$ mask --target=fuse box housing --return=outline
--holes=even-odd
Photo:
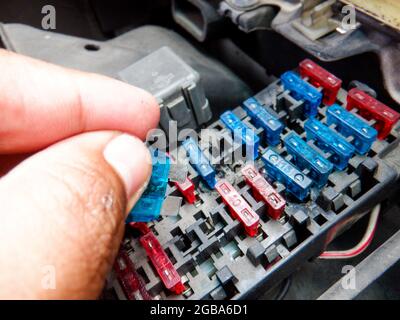
[[[311,180],[315,180],[306,164],[299,165],[285,146],[284,141],[294,134],[329,162],[332,153],[319,147],[314,139],[307,140],[306,124],[310,118],[305,109],[305,101],[297,98],[278,80],[251,98],[283,124],[279,142],[272,147],[268,142],[264,128],[244,106],[238,106],[231,110],[240,121],[253,130],[260,139],[259,155],[254,162],[253,167],[286,202],[277,216],[269,214],[270,206],[267,201],[255,193],[253,187],[241,172],[246,166],[246,162],[241,159],[231,162],[227,161],[238,145],[234,143],[231,132],[220,119],[206,127],[212,129],[219,143],[220,151],[216,157],[211,149],[201,148],[202,155],[213,164],[216,182],[226,180],[259,217],[259,224],[255,233],[250,236],[241,221],[231,216],[229,207],[216,189],[210,188],[193,165],[189,165],[189,178],[195,186],[196,202],[184,201],[176,217],[161,217],[149,225],[181,277],[186,290],[180,295],[173,295],[165,289],[160,278],[155,275],[137,236],[128,235],[125,242],[132,251],[130,255],[141,274],[145,275],[147,291],[156,299],[230,299],[253,298],[281,281],[306,261],[318,257],[349,222],[357,220],[375,205],[386,198],[397,181],[399,175],[398,168],[385,156],[396,149],[400,140],[399,123],[395,124],[385,140],[375,139],[366,153],[353,152],[344,168],[333,167],[323,183],[307,186],[307,194],[300,199],[289,192],[287,184],[272,176],[262,157],[270,152],[297,168],[301,174]],[[351,145],[353,139],[340,135],[340,129],[334,123],[329,126],[327,118],[329,106],[321,102],[312,118],[324,125]],[[334,102],[345,110],[347,103],[347,91],[341,87]],[[181,191],[171,182],[166,194],[174,196],[182,196]],[[116,281],[113,286],[122,298],[123,292]],[[321,93],[322,88],[314,87]]]

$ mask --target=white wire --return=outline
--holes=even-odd
[[[340,251],[326,251],[318,258],[323,259],[347,259],[355,257],[364,252],[371,242],[376,228],[381,206],[378,203],[373,209],[371,213],[366,231],[363,237],[359,243],[354,247],[348,250]]]

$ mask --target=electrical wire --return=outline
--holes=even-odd
[[[320,259],[347,259],[355,257],[359,255],[366,250],[372,241],[374,236],[377,225],[379,215],[381,206],[378,203],[373,209],[371,213],[366,231],[363,237],[359,243],[354,247],[348,250],[340,251],[326,251],[319,256]]]
[[[292,276],[289,276],[289,277],[285,279],[282,286],[280,291],[278,293],[275,298],[275,300],[284,300],[284,299],[289,291],[290,288],[292,283]]]

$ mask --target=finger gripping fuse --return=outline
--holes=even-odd
[[[342,80],[341,80],[311,60],[307,59],[299,63],[299,70],[302,77],[308,77],[310,83],[316,87],[322,87],[324,96],[322,101],[327,105],[332,105],[336,100],[339,91],[342,85]]]
[[[326,159],[310,146],[299,136],[296,133],[292,132],[284,139],[284,143],[288,153],[292,155],[297,166],[302,170],[307,169],[310,171],[310,178],[315,182],[316,186],[320,188],[324,186],[327,182],[329,176],[333,169],[333,164]]]
[[[308,83],[295,73],[291,71],[289,71],[281,75],[281,80],[283,85],[285,89],[290,91],[291,94],[295,99],[304,101],[305,109],[305,114],[310,117],[315,117],[318,113],[318,107],[320,106],[322,99],[322,94],[314,87]]]
[[[178,273],[164,250],[157,239],[152,232],[148,232],[148,233],[142,236],[139,240],[146,253],[157,272],[165,286],[169,290],[170,290],[176,294],[182,294],[185,288]]]
[[[158,150],[150,150],[152,155],[152,174],[148,186],[136,204],[130,212],[126,221],[127,223],[134,222],[149,222],[157,219],[160,215],[161,209],[165,196],[167,188],[170,165],[170,159],[166,154]]]
[[[182,144],[188,155],[190,163],[192,164],[198,173],[205,181],[211,189],[214,189],[216,182],[215,176],[216,176],[215,170],[214,170],[209,161],[205,156],[196,143],[193,138],[188,138]]]
[[[354,138],[352,143],[356,150],[360,154],[365,154],[371,149],[372,145],[377,138],[378,132],[374,128],[370,126],[364,121],[352,113],[348,111],[336,104],[327,109],[327,124],[332,126],[332,124],[336,125],[336,130],[346,137],[352,136]]]
[[[307,134],[307,140],[314,140],[317,146],[321,149],[332,154],[329,160],[333,163],[338,170],[344,170],[347,166],[350,159],[353,155],[355,151],[355,149],[345,138],[338,134],[328,127],[323,124],[319,121],[315,119],[309,119],[305,124],[305,130]]]
[[[265,165],[268,175],[273,179],[280,182],[285,185],[286,189],[298,199],[302,201],[308,196],[312,183],[310,179],[291,163],[287,161],[271,148],[268,148],[264,154],[262,155],[262,159]]]
[[[231,214],[234,218],[239,220],[244,227],[246,232],[249,236],[254,237],[257,233],[258,228],[259,224],[259,217],[257,214],[243,198],[234,188],[230,183],[223,179],[217,182],[216,189],[221,196],[224,202],[228,207]]]
[[[227,111],[220,116],[221,121],[224,123],[226,127],[241,138],[242,144],[247,146],[251,148],[253,161],[258,156],[259,138],[256,133],[247,126],[231,111]]]
[[[286,202],[284,198],[274,189],[258,171],[253,165],[246,165],[241,171],[246,183],[252,188],[256,201],[264,201],[267,205],[267,212],[270,217],[276,220],[280,218],[285,208]]]
[[[351,111],[354,108],[358,109],[358,113],[366,120],[372,120],[372,119],[376,121],[375,128],[378,132],[378,138],[381,140],[385,139],[390,133],[394,125],[398,122],[400,118],[400,114],[395,111],[379,101],[369,95],[363,91],[356,88],[352,88],[348,93],[347,100],[347,110]]]
[[[266,140],[269,145],[275,146],[280,143],[280,136],[284,128],[284,126],[281,121],[271,114],[254,98],[248,98],[243,104],[244,107],[249,116],[251,117],[256,126],[262,127],[264,129]]]

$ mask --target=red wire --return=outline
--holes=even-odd
[[[350,258],[358,255],[361,253],[369,246],[373,239],[375,233],[376,227],[377,226],[375,226],[373,231],[367,240],[361,247],[356,250],[343,254],[338,254],[327,252],[322,253],[320,256],[321,257],[346,257]]]

